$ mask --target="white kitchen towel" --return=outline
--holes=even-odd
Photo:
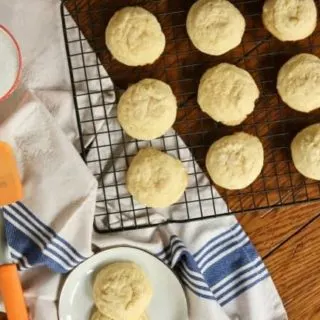
[[[13,32],[21,46],[24,63],[24,75],[21,91],[0,106],[2,111],[0,138],[13,145],[18,159],[26,195],[24,201],[5,208],[6,230],[13,257],[26,271],[22,272],[23,283],[33,319],[57,320],[56,302],[59,292],[60,276],[53,272],[66,272],[90,254],[92,227],[95,200],[96,184],[68,139],[76,145],[79,140],[73,116],[72,102],[59,15],[59,0],[33,0],[26,3],[22,0],[0,1],[0,22],[8,27]],[[190,320],[210,319],[281,320],[287,317],[277,292],[269,275],[253,247],[234,217],[228,217],[190,224],[162,226],[158,228],[108,235],[93,234],[93,243],[103,248],[114,245],[127,244],[143,248],[158,256],[176,270],[184,283],[189,305]],[[99,131],[105,122],[99,121],[96,125]],[[113,102],[114,96],[108,96],[109,101]],[[87,144],[93,140],[90,136]]]
[[[15,153],[24,189],[23,203],[19,202],[3,208],[8,242],[13,256],[20,264],[22,268],[40,265],[45,265],[57,272],[64,273],[70,270],[91,254],[91,245],[93,214],[95,206],[97,183],[79,156],[76,150],[57,125],[48,111],[42,103],[30,93],[26,92],[12,114],[4,119],[0,119],[0,140],[4,141],[11,145]],[[77,237],[80,232],[82,237]]]

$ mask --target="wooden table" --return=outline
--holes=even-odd
[[[320,204],[312,204],[308,205],[284,208],[262,213],[256,213],[237,216],[254,244],[263,258],[269,270],[285,306],[290,320],[316,320],[320,319],[320,306],[319,302],[320,288],[320,266],[319,262],[320,250]]]

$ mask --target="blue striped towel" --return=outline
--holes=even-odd
[[[278,320],[287,319],[283,306],[264,263],[240,225],[233,217],[223,218],[221,228],[218,221],[199,222],[192,224],[186,224],[177,228],[173,226],[161,227],[156,230],[144,230],[143,241],[137,232],[130,232],[124,237],[120,235],[112,235],[107,238],[98,234],[94,235],[94,243],[102,247],[118,244],[137,246],[154,254],[176,272],[185,287],[190,308],[190,319],[231,319]],[[23,270],[41,265],[45,266],[58,273],[64,273],[70,270],[85,259],[74,247],[51,228],[45,224],[24,205],[20,202],[3,208],[6,232],[12,256]],[[188,240],[181,240],[182,233],[187,234],[193,243],[188,245]],[[197,236],[195,230],[201,230],[201,235]]]
[[[189,252],[182,241],[176,236],[172,236],[170,240],[170,244],[157,256],[164,261],[172,268],[176,268],[183,282],[189,290],[200,297],[207,299],[216,300],[222,307],[241,294],[269,276],[269,274],[264,264],[239,224],[235,224],[233,227],[208,241],[208,242],[194,253]]]
[[[77,251],[72,245],[59,235],[51,228],[46,225],[21,202],[18,202],[14,204],[6,206],[2,208],[7,239],[12,258],[17,262],[20,270],[25,270],[34,266],[39,266],[43,265],[58,273],[67,273],[80,263],[87,259]]]

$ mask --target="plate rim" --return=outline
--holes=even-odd
[[[18,68],[15,80],[14,82],[8,91],[2,96],[0,96],[0,102],[2,102],[8,99],[13,93],[17,88],[20,82],[22,74],[22,54],[20,46],[18,42],[13,34],[7,27],[0,23],[0,30],[1,30],[7,35],[14,45],[16,49],[17,54]]]

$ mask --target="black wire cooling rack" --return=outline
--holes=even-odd
[[[308,125],[320,121],[320,111],[306,115],[296,112],[283,104],[276,92],[276,76],[281,65],[296,53],[309,52],[320,56],[320,23],[311,37],[295,43],[282,43],[271,36],[264,28],[261,19],[263,0],[232,1],[245,16],[247,25],[242,44],[223,56],[213,57],[200,53],[191,44],[186,33],[185,22],[187,13],[194,0],[154,0],[150,1],[126,0],[64,0],[61,6],[63,28],[80,136],[79,141],[85,161],[99,182],[95,228],[99,233],[142,228],[170,222],[181,222],[197,220],[240,212],[245,212],[320,200],[320,183],[301,177],[293,166],[290,153],[290,142],[297,132]],[[117,121],[115,109],[118,94],[130,84],[147,77],[157,78],[170,84],[179,102],[178,117],[173,129],[162,138],[147,142],[134,140],[124,134]],[[200,77],[206,69],[221,62],[232,63],[244,68],[251,73],[260,88],[261,95],[254,112],[241,126],[229,128],[215,122],[202,113],[196,102],[196,95]],[[189,185],[182,199],[166,210],[154,210],[140,205],[134,201],[125,188],[125,174],[131,159],[139,149],[151,145],[177,157],[183,161],[189,173]],[[165,52],[153,66],[134,68],[127,67],[112,59],[105,45],[104,33],[107,23],[115,11],[127,5],[140,5],[155,14],[161,23],[167,42]],[[238,191],[228,191],[213,185],[205,173],[204,160],[208,148],[217,138],[241,130],[258,136],[263,143],[265,151],[265,163],[263,171],[257,180],[248,188]]]

